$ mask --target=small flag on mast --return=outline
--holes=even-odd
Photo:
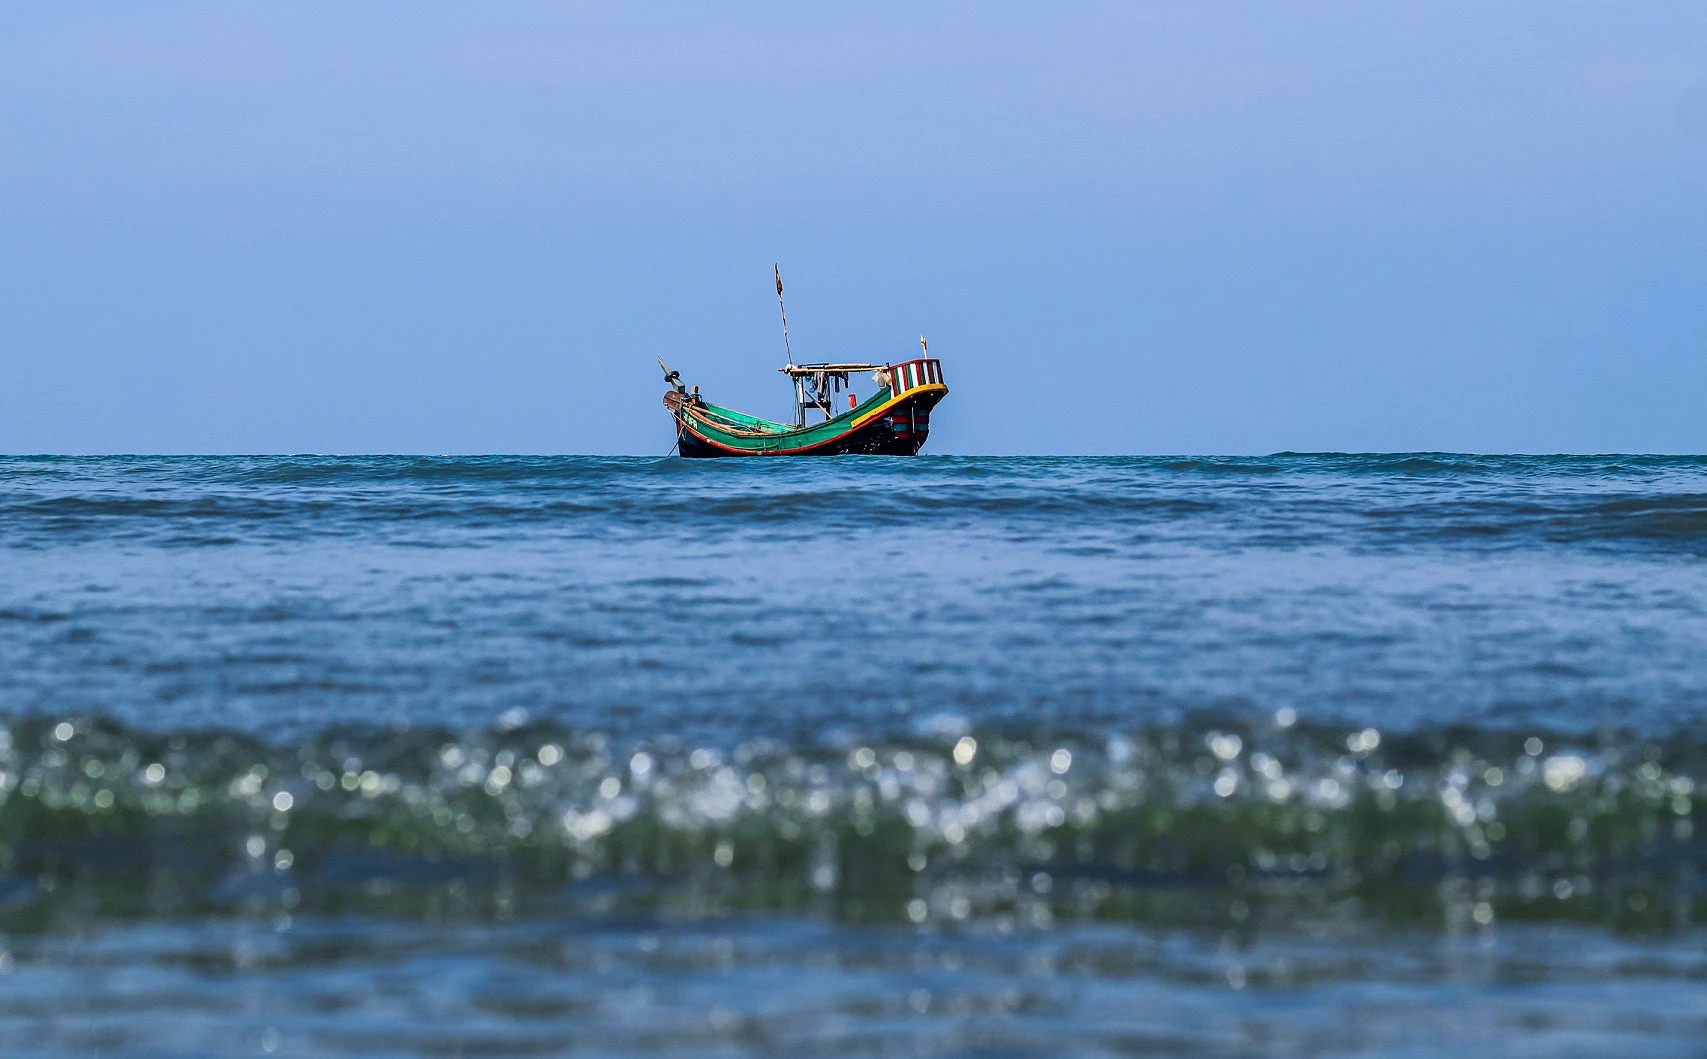
[[[773,266],[775,270],[775,278],[776,288],[779,298],[783,293],[783,283],[780,277],[780,266],[778,264]]]

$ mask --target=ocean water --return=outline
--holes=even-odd
[[[1696,831],[1707,769],[1707,458],[1282,455],[1259,458],[956,458],[715,461],[585,458],[0,458],[0,1055],[788,1055],[1707,1054],[1707,839]]]

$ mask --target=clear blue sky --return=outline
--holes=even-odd
[[[652,357],[661,354],[720,403],[787,414],[770,265],[782,261],[798,357],[901,359],[926,332],[954,390],[936,418],[930,450],[969,453],[1267,452],[1281,449],[1703,452],[1707,433],[1707,4],[1547,0],[858,4],[449,4],[408,2],[6,4],[0,26],[0,452],[665,452],[672,438]]]

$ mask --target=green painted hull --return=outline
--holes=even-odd
[[[666,395],[665,404],[675,416],[680,454],[692,458],[789,455],[841,455],[846,454],[915,455],[928,437],[930,410],[948,391],[942,384],[917,385],[898,396],[888,386],[853,409],[820,423],[796,427],[756,417],[674,392]]]

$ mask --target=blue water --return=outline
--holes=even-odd
[[[1294,1053],[1697,1054],[1707,1034],[1699,784],[1707,758],[1707,458],[1282,455],[1261,458],[682,460],[579,458],[0,458],[0,1054],[591,1054],[1070,1055]]]

